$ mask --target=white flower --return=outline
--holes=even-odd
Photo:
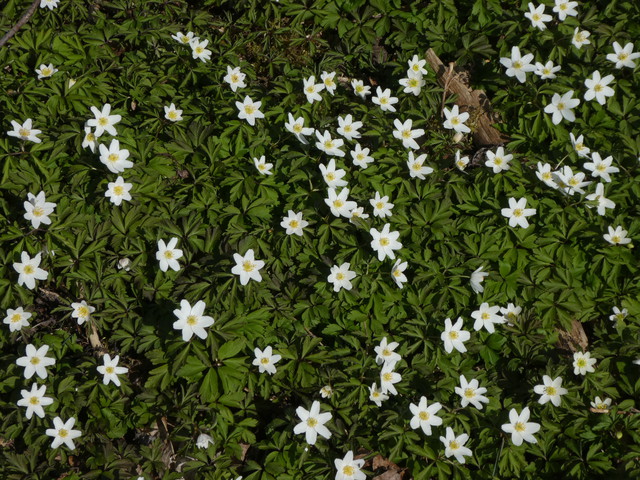
[[[240,276],[240,282],[242,286],[247,285],[250,279],[252,279],[261,283],[262,277],[259,270],[263,268],[266,262],[254,259],[254,253],[253,249],[248,249],[244,256],[237,253],[233,255],[236,265],[232,268],[231,273]]]
[[[351,83],[353,89],[355,94],[359,96],[363,99],[365,99],[366,95],[370,95],[371,93],[370,91],[371,87],[369,86],[365,86],[362,80],[353,79]]]
[[[468,382],[465,376],[461,374],[460,379],[460,387],[455,387],[454,390],[461,398],[461,407],[464,408],[470,403],[477,409],[482,410],[483,406],[482,403],[489,403],[489,399],[482,394],[487,393],[487,389],[483,387],[479,387],[479,383],[477,379],[473,379]]]
[[[509,78],[515,76],[519,82],[524,83],[526,79],[526,73],[534,71],[536,67],[530,64],[534,57],[534,55],[530,53],[522,56],[518,47],[514,46],[511,51],[511,58],[503,57],[500,58],[500,63],[507,68],[506,74]]]
[[[285,127],[289,132],[293,133],[300,142],[304,144],[308,144],[308,140],[304,137],[314,133],[314,128],[304,127],[304,123],[305,121],[303,117],[294,118],[292,114],[288,112],[288,122],[285,122]]]
[[[455,157],[455,164],[457,168],[461,171],[464,171],[466,167],[469,163],[469,157],[467,156],[461,157],[461,152],[458,150],[456,150]]]
[[[428,73],[425,67],[426,63],[426,59],[419,59],[418,55],[414,54],[411,60],[408,61],[409,71],[416,75],[427,75]]]
[[[529,2],[528,5],[529,11],[523,15],[532,22],[532,26],[541,30],[542,31],[547,28],[545,23],[552,20],[552,16],[544,13],[545,5],[541,4],[535,7],[533,3]]]
[[[124,269],[125,271],[129,271],[130,269],[131,261],[129,258],[125,257],[124,258],[120,258],[118,261],[118,265],[117,266],[118,270]]]
[[[264,155],[262,155],[259,159],[254,157],[253,159],[254,165],[259,172],[260,173],[264,175],[272,175],[271,168],[272,170],[273,164],[271,163],[266,163],[266,160]]]
[[[534,386],[534,392],[542,397],[537,401],[541,404],[544,404],[550,401],[556,407],[560,406],[561,400],[561,395],[567,394],[568,390],[562,387],[562,378],[558,377],[552,380],[550,376],[544,375],[543,378],[543,384]]]
[[[199,40],[197,39],[199,38],[194,36],[194,32],[189,32],[185,35],[180,32],[176,32],[178,33],[176,35],[172,35],[171,38],[182,44],[190,44],[192,40]]]
[[[24,218],[31,221],[33,228],[39,228],[41,223],[47,225],[52,224],[49,215],[53,212],[56,207],[56,204],[52,202],[46,202],[45,192],[41,190],[36,197],[30,191],[28,194],[28,200],[24,202],[24,206],[26,213],[24,214]]]
[[[131,201],[132,198],[130,192],[132,185],[131,183],[126,183],[122,176],[118,176],[115,182],[109,182],[107,191],[105,193],[105,197],[109,198],[112,203],[117,206],[121,205],[122,201]]]
[[[591,405],[594,409],[608,411],[611,404],[611,399],[606,397],[603,401],[599,396],[596,396],[594,401],[590,403]]]
[[[356,202],[347,200],[349,192],[349,188],[343,188],[338,195],[335,189],[329,187],[328,192],[328,198],[324,201],[330,208],[333,215],[337,217],[343,216],[349,218],[353,209],[358,207],[357,206]]]
[[[347,181],[342,179],[346,173],[344,169],[336,169],[336,164],[335,159],[332,158],[326,166],[322,164],[318,165],[324,180],[328,188],[342,187],[348,185]]]
[[[572,110],[574,108],[580,103],[580,99],[574,99],[573,96],[574,90],[570,90],[561,96],[557,93],[553,95],[551,103],[545,106],[544,111],[546,113],[552,114],[552,121],[554,125],[557,125],[564,119],[570,122],[575,121],[575,115]]]
[[[503,171],[509,170],[511,167],[510,162],[513,158],[513,154],[505,154],[503,147],[498,147],[495,153],[489,150],[485,154],[487,158],[485,165],[492,168],[494,173],[499,173]]]
[[[118,135],[114,125],[121,121],[121,115],[110,115],[111,109],[111,105],[107,103],[99,110],[94,105],[90,108],[95,118],[88,120],[86,125],[90,127],[95,127],[94,137],[99,138],[105,131],[113,136]]]
[[[540,430],[540,424],[533,422],[528,422],[530,415],[529,408],[525,407],[519,415],[515,408],[512,408],[509,413],[509,419],[510,423],[502,425],[502,429],[505,433],[509,433],[513,436],[511,439],[514,445],[519,446],[525,441],[532,443],[537,443],[536,438],[532,435]]]
[[[370,203],[373,208],[373,215],[376,217],[384,218],[392,215],[392,211],[394,204],[388,202],[390,196],[381,197],[379,192],[376,191],[374,199],[370,199]]]
[[[509,208],[505,208],[501,209],[501,214],[509,219],[509,226],[512,227],[519,226],[522,228],[529,228],[529,223],[526,217],[536,215],[536,209],[526,207],[527,200],[523,197],[518,200],[512,197],[508,198],[509,204]]]
[[[606,58],[610,61],[615,63],[615,68],[620,69],[624,67],[635,68],[636,64],[634,60],[640,57],[640,52],[633,53],[634,44],[630,42],[626,44],[623,49],[618,42],[614,42],[612,46],[613,46],[615,53],[607,54]]]
[[[205,316],[204,312],[206,305],[204,301],[200,300],[192,307],[188,301],[184,299],[180,303],[180,309],[174,309],[173,314],[179,319],[173,323],[173,328],[182,331],[182,337],[184,342],[189,341],[194,334],[198,337],[204,340],[207,338],[207,332],[205,329],[214,324],[214,319],[209,316]]]
[[[367,168],[368,164],[375,162],[373,156],[369,155],[371,149],[367,148],[362,149],[361,144],[357,143],[354,150],[350,151],[350,156],[351,154],[353,160],[353,164],[363,169]]]
[[[158,250],[156,253],[156,258],[159,262],[159,267],[161,271],[166,272],[170,268],[175,271],[180,270],[180,265],[177,260],[183,256],[183,250],[175,248],[178,242],[178,238],[174,237],[170,239],[169,244],[165,244],[164,240],[160,239],[158,242]]]
[[[71,317],[77,319],[78,325],[81,325],[87,321],[91,320],[91,313],[95,312],[96,308],[87,304],[87,303],[84,299],[80,302],[72,303],[71,307],[73,310]]]
[[[373,228],[370,229],[370,233],[372,237],[371,248],[377,252],[379,261],[384,260],[387,256],[392,259],[395,259],[395,255],[394,250],[402,249],[402,244],[397,241],[400,235],[398,231],[390,231],[390,224],[386,223],[381,231]]]
[[[614,75],[608,75],[602,78],[598,70],[593,72],[592,77],[585,80],[585,85],[588,89],[584,95],[584,99],[588,101],[596,99],[600,105],[604,105],[606,102],[606,98],[613,96],[615,92],[614,89],[608,86],[614,79]]]
[[[378,346],[374,347],[374,350],[377,356],[375,360],[378,365],[387,364],[395,365],[397,363],[401,360],[401,356],[394,350],[399,346],[398,342],[394,342],[388,343],[386,337],[384,337]]]
[[[197,438],[196,442],[196,446],[201,449],[205,449],[210,445],[214,445],[214,443],[213,439],[210,435],[202,433]]]
[[[41,79],[50,77],[57,72],[58,72],[58,69],[54,68],[52,64],[47,65],[43,64],[41,64],[39,68],[34,71],[38,74],[38,79]]]
[[[252,365],[258,366],[260,374],[266,372],[271,375],[276,374],[276,368],[275,363],[282,359],[281,355],[273,354],[272,346],[267,346],[263,351],[256,347],[254,350],[255,359],[253,360]]]
[[[55,449],[64,443],[71,450],[75,449],[74,439],[81,436],[81,431],[72,429],[75,423],[75,418],[71,417],[64,423],[60,417],[55,417],[53,421],[54,427],[55,428],[46,430],[46,435],[54,437],[51,447]]]
[[[200,41],[197,37],[192,39],[189,43],[192,49],[192,55],[193,59],[199,59],[203,62],[210,60],[212,52],[206,48],[210,40],[206,40]]]
[[[52,10],[57,7],[60,0],[40,0],[40,8],[49,8],[49,10]]]
[[[103,354],[103,365],[97,367],[98,372],[103,375],[103,384],[106,385],[110,382],[113,382],[116,386],[120,387],[121,385],[118,375],[128,373],[128,368],[118,366],[119,360],[119,355],[117,355],[112,359],[109,354]]]
[[[82,144],[82,148],[87,148],[88,146],[93,154],[97,145],[97,143],[96,138],[90,127],[86,127],[84,128],[85,134]]]
[[[301,421],[301,422],[294,427],[294,434],[298,434],[305,433],[307,443],[311,445],[315,445],[317,438],[317,434],[327,439],[331,437],[331,432],[323,425],[333,417],[330,412],[320,413],[320,404],[318,401],[314,401],[309,411],[308,411],[302,407],[297,407],[296,412]]]
[[[592,172],[591,176],[595,178],[601,177],[605,182],[612,182],[609,173],[617,173],[621,170],[617,167],[612,166],[613,157],[609,156],[604,159],[603,160],[598,152],[593,152],[591,157],[592,161],[584,164],[584,168]]]
[[[573,147],[577,154],[581,157],[589,157],[590,149],[584,145],[583,134],[576,138],[573,133],[570,133],[570,139]]]
[[[307,98],[308,103],[312,104],[316,101],[321,101],[322,97],[320,96],[319,92],[323,90],[325,87],[324,83],[315,84],[315,76],[311,75],[308,79],[303,79],[303,90]]]
[[[537,61],[535,65],[536,69],[534,72],[537,75],[541,77],[541,79],[555,79],[556,77],[555,73],[561,70],[561,66],[559,65],[555,66],[552,61],[548,61],[545,65]]]
[[[445,331],[441,333],[441,338],[444,343],[444,348],[447,353],[451,353],[454,348],[458,351],[462,353],[466,352],[467,350],[463,343],[470,339],[470,334],[468,331],[462,330],[463,320],[460,316],[456,323],[452,325],[450,318],[445,318]]]
[[[418,149],[420,145],[414,140],[424,135],[425,131],[422,129],[418,129],[412,130],[412,119],[407,120],[403,123],[398,119],[394,119],[394,125],[397,129],[393,131],[393,136],[397,139],[402,140],[404,148]]]
[[[334,392],[331,386],[330,385],[326,385],[321,388],[319,392],[323,399],[324,398],[330,398],[333,396]]]
[[[403,262],[399,259],[397,259],[392,268],[391,275],[393,279],[397,284],[398,288],[403,289],[403,283],[407,282],[407,278],[403,272],[406,270],[408,264],[407,261]]]
[[[112,173],[120,173],[129,168],[134,166],[133,162],[126,159],[130,156],[130,152],[126,149],[120,149],[119,141],[113,138],[108,149],[104,144],[99,144],[100,160]]]
[[[29,140],[35,143],[41,143],[41,139],[37,137],[41,132],[41,130],[33,129],[32,126],[32,120],[29,118],[21,125],[17,122],[13,120],[11,122],[13,129],[12,131],[8,131],[7,135],[19,138],[25,141]]]
[[[391,97],[391,90],[389,89],[382,90],[381,87],[377,87],[376,92],[376,96],[371,97],[372,103],[380,106],[381,110],[386,111],[394,112],[397,110],[392,105],[398,102],[398,97]]]
[[[440,403],[436,402],[428,406],[426,397],[422,396],[419,401],[418,405],[411,403],[409,407],[413,416],[410,422],[411,429],[416,429],[421,428],[425,435],[431,435],[432,431],[431,427],[442,425],[443,422],[441,417],[437,416],[436,414],[442,407]]]
[[[41,253],[36,254],[32,259],[27,252],[23,251],[21,254],[21,263],[17,262],[13,263],[14,270],[19,274],[18,281],[18,285],[24,285],[29,289],[34,289],[36,285],[35,280],[46,280],[49,273],[39,267],[41,260]]]
[[[24,373],[24,378],[29,380],[35,373],[42,379],[47,378],[48,373],[47,372],[46,367],[56,364],[55,358],[46,357],[49,347],[48,345],[44,345],[37,349],[31,344],[26,345],[26,355],[17,359],[16,362],[17,365],[25,368]]]
[[[261,101],[253,102],[249,96],[245,96],[244,102],[235,102],[236,106],[239,110],[238,117],[240,119],[246,119],[250,126],[255,126],[255,119],[259,119],[264,118],[264,114],[259,110],[262,103]]]
[[[303,230],[309,223],[302,218],[302,212],[295,213],[293,210],[288,210],[288,216],[284,217],[280,225],[286,229],[286,235],[294,235],[303,236]]]
[[[564,21],[567,16],[577,16],[578,12],[574,9],[578,5],[578,1],[566,0],[555,0],[555,5],[552,10],[557,13],[560,21]]]
[[[164,106],[165,116],[165,118],[172,122],[176,122],[182,120],[182,114],[183,110],[181,110],[177,109],[174,103],[171,103],[170,106]]]
[[[384,393],[390,393],[397,396],[397,391],[394,384],[399,382],[403,379],[400,374],[394,371],[396,363],[384,363],[380,374],[381,390]]]
[[[422,88],[426,83],[423,78],[421,73],[416,73],[410,69],[407,72],[407,77],[399,80],[399,84],[404,87],[403,92],[406,93],[411,93],[417,97],[420,93]]]
[[[472,273],[470,277],[470,283],[472,290],[476,293],[481,293],[484,291],[484,287],[480,284],[485,280],[483,279],[489,275],[489,274],[481,270],[485,267],[481,266]]]
[[[469,127],[464,124],[470,116],[468,112],[459,113],[459,109],[458,105],[453,105],[451,109],[444,107],[443,112],[446,118],[442,126],[446,129],[452,129],[456,132],[461,133],[468,133],[471,131]]]
[[[340,148],[345,142],[341,139],[332,139],[329,131],[325,130],[323,134],[316,130],[316,136],[318,140],[316,143],[316,148],[330,156],[342,157],[346,155]]]
[[[538,162],[537,167],[536,176],[543,182],[548,186],[555,189],[559,187],[558,186],[553,179],[553,175],[551,171],[551,165],[549,164]]]
[[[343,459],[335,459],[334,462],[337,472],[334,480],[366,480],[366,475],[360,470],[364,465],[365,461],[361,459],[354,460],[353,453],[350,449]]]
[[[614,209],[616,204],[611,200],[604,196],[604,184],[598,182],[595,193],[590,194],[585,196],[586,200],[593,201],[597,201],[597,213],[602,216],[606,214],[606,209]]]
[[[583,187],[587,186],[592,182],[584,181],[585,175],[582,171],[574,174],[570,166],[565,166],[560,170],[553,173],[554,181],[566,194],[571,195],[576,193],[585,194]]]
[[[321,79],[327,92],[333,95],[336,88],[336,85],[334,79],[336,72],[330,72],[323,71],[321,75]]]
[[[514,321],[515,322],[522,311],[522,307],[516,306],[512,303],[508,303],[507,307],[500,308],[500,312],[508,325],[512,326]]]
[[[223,80],[230,85],[233,92],[234,92],[239,88],[245,88],[246,86],[245,80],[246,74],[242,73],[239,67],[232,68],[231,66],[227,66],[227,74]]]
[[[361,134],[359,133],[358,129],[362,127],[363,123],[359,121],[353,122],[351,114],[347,114],[344,118],[338,115],[338,119],[339,127],[336,132],[349,140],[360,138]]]
[[[465,462],[465,456],[472,456],[472,451],[463,445],[468,441],[469,437],[467,434],[462,434],[456,437],[451,427],[447,427],[445,437],[440,436],[440,441],[445,445],[445,455],[447,458],[454,456],[459,463],[464,464]]]
[[[22,307],[19,307],[15,309],[7,309],[6,313],[6,317],[4,318],[3,323],[9,325],[10,332],[19,331],[24,327],[29,326],[29,321],[27,320],[33,316],[30,312],[25,312]]]
[[[369,218],[368,214],[364,213],[364,207],[356,207],[349,211],[349,220],[353,225],[353,218],[357,218],[364,219]]]
[[[618,225],[614,230],[610,225],[608,228],[608,234],[604,234],[603,236],[606,241],[614,245],[625,245],[630,243],[631,239],[627,237],[628,232]]]
[[[425,176],[433,173],[434,169],[428,166],[425,166],[424,163],[427,159],[427,155],[423,154],[415,158],[413,151],[410,150],[409,152],[407,164],[411,178],[418,178],[425,181]]]
[[[375,403],[379,407],[381,406],[382,402],[388,400],[389,396],[384,392],[381,389],[377,388],[376,383],[372,383],[374,384],[370,388],[369,386],[370,395],[369,399]]]
[[[28,390],[21,390],[22,398],[17,403],[18,406],[26,407],[27,409],[25,413],[26,418],[30,420],[34,412],[39,418],[44,418],[45,414],[43,407],[53,404],[53,399],[49,397],[45,397],[46,389],[45,385],[39,387],[37,383],[33,383],[30,391]]]
[[[596,370],[593,366],[598,361],[590,357],[590,352],[575,352],[574,355],[574,363],[573,361],[574,373],[576,375],[584,375],[587,373],[592,373]]]
[[[592,43],[588,39],[591,33],[585,30],[580,30],[579,27],[576,27],[572,38],[572,42],[575,47],[579,49],[585,44],[589,44]]]
[[[350,262],[344,262],[339,266],[335,265],[331,267],[330,275],[328,276],[327,281],[333,284],[334,292],[339,292],[343,288],[346,290],[351,290],[352,288],[351,280],[356,277],[356,273],[350,270]]]
[[[500,311],[500,306],[489,306],[487,302],[481,304],[478,310],[472,312],[471,317],[475,319],[474,326],[474,330],[479,331],[484,327],[490,334],[495,332],[494,324],[501,324],[505,323],[504,318],[496,313]]]

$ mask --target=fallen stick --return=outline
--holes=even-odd
[[[472,90],[460,76],[465,71],[458,67],[452,62],[446,68],[433,49],[429,49],[426,53],[427,61],[434,71],[439,84],[444,88],[442,108],[448,92],[457,94],[456,104],[464,111],[468,111],[470,115],[473,140],[476,145],[481,147],[488,146],[501,145],[508,141],[507,137],[497,130],[493,125],[494,121],[490,118],[491,106],[489,100],[485,92],[481,90]]]

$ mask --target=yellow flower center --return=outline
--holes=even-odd
[[[234,74],[232,75],[231,76],[231,82],[234,83],[238,82],[239,77],[237,76],[239,75]]]
[[[309,427],[314,428],[318,423],[317,419],[315,418],[308,418],[307,422],[306,422]]]
[[[376,204],[376,208],[379,209],[383,209],[384,207],[384,203],[382,202],[377,202]]]
[[[108,157],[108,161],[113,162],[115,162],[119,160],[119,154],[114,153],[110,153]]]
[[[300,123],[297,123],[293,125],[293,130],[295,133],[299,133],[301,132],[303,127]]]
[[[543,70],[543,74],[546,75],[547,75],[551,74],[551,70],[548,68],[544,68]]]
[[[246,114],[251,115],[256,111],[256,108],[252,105],[245,105],[244,109]]]
[[[339,200],[335,200],[333,203],[333,204],[335,208],[339,208],[343,207],[344,203],[343,201]]]
[[[517,208],[513,211],[513,215],[516,217],[521,217],[523,214],[523,210],[519,208]]]
[[[357,93],[360,93],[364,90],[364,86],[360,85],[356,86],[356,89],[355,89]]]
[[[571,186],[575,186],[579,184],[579,182],[576,177],[572,177],[568,182],[569,185]]]
[[[621,239],[620,236],[616,235],[615,234],[612,238],[612,241],[615,243],[619,243]]]
[[[336,85],[335,84],[332,78],[326,78],[324,81],[325,85],[330,88],[332,88]]]
[[[627,59],[629,55],[625,52],[621,52],[620,54],[619,52],[618,59],[621,61],[623,61]]]
[[[430,418],[430,414],[429,413],[425,411],[421,411],[420,413],[419,411],[419,416],[420,420],[426,421],[427,420]]]
[[[40,362],[41,361],[39,357],[32,357],[30,361],[31,364],[34,365],[38,365]]]
[[[266,169],[266,164],[262,163],[258,165],[258,169],[262,171]]]
[[[16,323],[20,321],[22,317],[20,314],[16,313],[17,314],[13,314],[11,318],[11,322]]]
[[[332,149],[334,145],[333,142],[334,141],[328,140],[324,142],[324,148],[327,149]]]
[[[399,277],[403,274],[402,273],[400,270],[396,269],[392,271],[392,273],[394,277]]]
[[[605,170],[606,168],[605,164],[599,164],[596,168],[597,170],[601,172]]]
[[[115,195],[119,196],[123,195],[124,191],[124,190],[123,186],[117,185],[119,186],[115,186],[113,190]]]
[[[115,370],[113,366],[108,366],[105,368],[105,372],[108,374],[113,374]]]
[[[60,429],[58,432],[58,436],[62,438],[66,438],[68,436],[69,432],[65,429]]]
[[[389,239],[388,239],[385,237],[384,237],[380,239],[380,245],[384,247],[389,245],[390,243]]]
[[[540,21],[541,17],[538,13],[534,13],[532,16],[532,20],[538,22],[536,21]]]
[[[39,397],[33,396],[32,396],[29,401],[30,404],[33,405],[38,405],[40,404]]]
[[[602,410],[606,410],[608,409],[608,405],[604,403],[600,403],[596,405],[596,408]]]
[[[187,36],[183,35],[181,38],[182,43],[189,43],[189,38]]]
[[[551,396],[555,396],[557,393],[557,389],[552,386],[546,386],[544,390],[545,394]]]
[[[355,470],[353,466],[349,465],[343,467],[343,475],[348,476],[352,476],[355,474]]]
[[[195,48],[195,53],[199,55],[203,53],[204,49],[203,47],[199,46]]]
[[[89,310],[86,306],[82,306],[78,308],[77,312],[79,317],[87,317],[89,314]]]
[[[604,87],[600,84],[596,84],[594,87],[594,91],[598,92],[602,91]]]
[[[85,136],[86,141],[90,142],[94,142],[95,140],[95,136],[92,132],[88,132],[90,133],[87,133],[86,138]]]
[[[542,178],[545,180],[551,180],[552,178],[552,174],[550,172],[546,172],[542,174]]]
[[[503,163],[503,158],[501,157],[495,157],[494,160],[494,164],[499,166],[500,165]]]
[[[248,261],[244,261],[243,264],[243,270],[246,272],[250,272],[254,270],[255,266],[256,265],[252,262]]]
[[[164,257],[167,259],[172,259],[174,255],[173,256],[173,251],[169,250],[166,250],[164,253]]]
[[[193,326],[197,324],[197,320],[196,316],[192,315],[189,315],[186,320],[186,322],[188,325]]]
[[[32,212],[33,216],[39,217],[43,215],[44,215],[44,210],[40,207],[35,207]]]
[[[24,273],[28,275],[30,275],[34,273],[35,271],[34,267],[31,265],[26,265],[24,268]]]
[[[262,357],[260,361],[261,363],[261,364],[265,365],[269,363],[270,362],[269,358],[266,357]]]
[[[418,86],[418,80],[414,78],[410,78],[412,79],[409,79],[408,86],[412,88],[414,88]]]
[[[389,102],[389,98],[387,97],[382,97],[379,99],[380,103],[381,104],[385,105]]]
[[[341,272],[338,272],[336,275],[336,279],[340,281],[344,279],[345,275]]]
[[[344,126],[344,130],[347,134],[348,133],[352,131],[352,127],[351,125],[348,125]]]
[[[172,110],[168,112],[168,117],[173,120],[177,118],[178,116],[177,112],[174,110]]]
[[[560,10],[564,11],[567,10],[568,7],[566,3],[565,5],[564,3],[558,6]]]
[[[291,228],[298,228],[299,224],[300,223],[296,220],[291,220],[289,224]]]
[[[491,317],[490,316],[487,312],[483,312],[481,315],[481,319],[483,320],[487,320]]]
[[[453,340],[455,340],[459,338],[459,332],[457,331],[450,331],[449,334],[449,338]]]
[[[583,368],[587,366],[587,363],[585,359],[583,358],[579,358],[576,363],[578,367]]]
[[[466,388],[464,391],[464,396],[469,399],[475,397],[475,390],[474,390],[470,388]]]
[[[456,450],[460,448],[461,445],[457,442],[455,441],[451,441],[449,444],[449,448],[452,450]]]
[[[377,391],[375,391],[371,393],[371,396],[374,398],[376,398],[380,397],[381,393]]]
[[[382,379],[387,382],[390,382],[392,379],[393,378],[392,373],[388,372],[383,374]]]
[[[411,130],[406,129],[408,130],[402,130],[402,137],[406,139],[411,138]]]
[[[334,173],[327,173],[326,177],[325,178],[329,181],[334,181],[335,179],[336,178]]]
[[[44,76],[50,76],[52,74],[52,70],[50,68],[46,67],[41,70],[41,75]]]
[[[451,119],[451,124],[453,125],[457,125],[461,123],[458,117],[456,116]]]
[[[391,355],[391,351],[387,348],[383,349],[383,353],[382,351],[383,356],[389,356]]]
[[[580,32],[575,35],[576,42],[584,42],[586,38],[583,32]]]
[[[315,88],[312,84],[305,89],[305,91],[310,94],[311,94],[315,92]]]
[[[526,430],[526,428],[523,422],[517,422],[514,427],[514,429],[518,432],[522,432]]]
[[[98,122],[100,126],[104,126],[108,125],[109,122],[107,117],[102,117],[98,119]]]
[[[517,61],[513,63],[513,68],[518,69],[522,68],[523,65],[521,61]]]
[[[565,104],[563,102],[559,102],[561,103],[558,103],[557,108],[559,110],[564,110],[565,108]]]
[[[22,137],[28,137],[30,134],[30,130],[24,128],[20,128],[18,134]]]

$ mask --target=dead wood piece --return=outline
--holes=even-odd
[[[558,329],[559,337],[558,342],[556,346],[561,349],[568,350],[574,353],[578,351],[586,351],[588,346],[588,339],[585,331],[580,322],[576,320],[572,320],[571,330],[569,331]]]
[[[432,48],[426,52],[426,59],[435,72],[439,83],[444,88],[443,103],[448,93],[453,93],[457,95],[456,103],[462,110],[470,113],[473,140],[478,147],[504,144],[509,139],[493,126],[494,121],[491,117],[492,111],[490,102],[485,92],[481,90],[472,90],[468,83],[469,73],[452,62],[447,69]]]
[[[42,0],[34,0],[30,6],[25,12],[18,22],[0,39],[0,48],[6,44],[17,32],[31,17],[33,15],[40,4]]]

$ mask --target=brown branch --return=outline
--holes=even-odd
[[[40,0],[34,0],[31,5],[26,11],[20,19],[0,40],[0,48],[4,46],[17,32],[24,24],[26,24],[33,14],[34,14],[40,3]]]
[[[452,63],[447,68],[431,48],[426,53],[426,60],[435,72],[438,82],[444,88],[443,97],[443,103],[448,93],[453,93],[457,95],[456,104],[464,111],[468,111],[475,124],[471,126],[474,143],[478,146],[490,146],[504,144],[509,139],[492,126],[494,122],[491,117],[491,106],[485,92],[481,90],[473,90],[462,78],[469,73]]]

